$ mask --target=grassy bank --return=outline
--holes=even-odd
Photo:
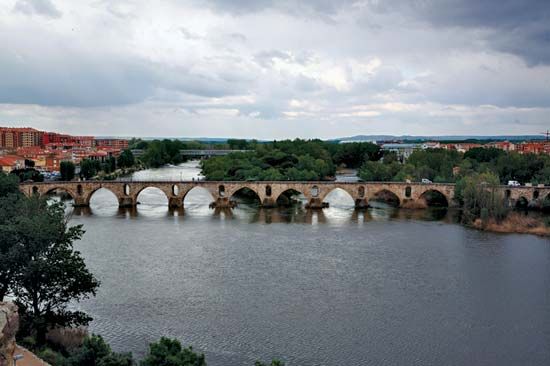
[[[550,226],[545,222],[544,217],[535,217],[527,216],[521,213],[515,212],[511,212],[506,218],[499,222],[491,218],[485,223],[480,219],[476,219],[473,224],[474,228],[487,231],[501,233],[515,233],[530,234],[550,237]]]

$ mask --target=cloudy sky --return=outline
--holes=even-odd
[[[286,138],[301,137],[329,138],[362,134],[536,134],[550,128],[550,1],[544,0],[161,0],[0,0],[0,125],[16,126],[27,125],[42,129],[93,135]]]

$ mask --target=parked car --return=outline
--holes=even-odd
[[[514,180],[509,180],[508,182],[508,186],[512,186],[514,187],[521,186],[521,185],[518,181]]]
[[[426,178],[422,178],[421,183],[426,184],[431,184],[432,182],[432,181]]]

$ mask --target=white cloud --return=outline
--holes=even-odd
[[[472,26],[453,20],[437,6],[450,26],[443,25],[399,3],[399,7],[368,1],[261,1],[185,0],[157,2],[142,0],[8,0],[8,6],[0,9],[0,96],[0,125],[22,124],[77,133],[133,135],[225,136],[266,138],[281,137],[331,137],[375,133],[416,134],[451,134],[535,133],[543,129],[550,106],[550,66],[525,60],[544,57],[544,53],[525,55],[525,47],[515,53],[504,49],[510,45],[502,37],[495,43],[495,30],[507,26],[486,20],[487,27],[478,26],[485,20],[479,15]],[[544,25],[528,25],[531,32],[540,32]],[[514,39],[526,36],[515,32]]]

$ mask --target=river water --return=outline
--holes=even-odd
[[[550,365],[550,240],[527,235],[501,235],[470,230],[456,223],[455,213],[442,211],[409,211],[380,207],[356,213],[351,198],[337,191],[329,196],[330,208],[315,213],[299,207],[265,210],[243,202],[232,211],[215,211],[208,208],[211,198],[207,192],[195,188],[186,198],[185,210],[170,211],[162,192],[149,189],[141,193],[137,210],[119,210],[114,195],[100,190],[94,195],[90,209],[73,211],[72,224],[84,224],[86,235],[76,246],[83,254],[89,267],[102,282],[97,296],[77,305],[92,316],[91,330],[103,335],[116,351],[133,351],[139,358],[151,342],[162,336],[174,337],[206,354],[208,365],[251,365],[259,359],[281,358],[289,365]],[[134,179],[189,179],[199,176],[195,161],[184,165],[134,173]]]

